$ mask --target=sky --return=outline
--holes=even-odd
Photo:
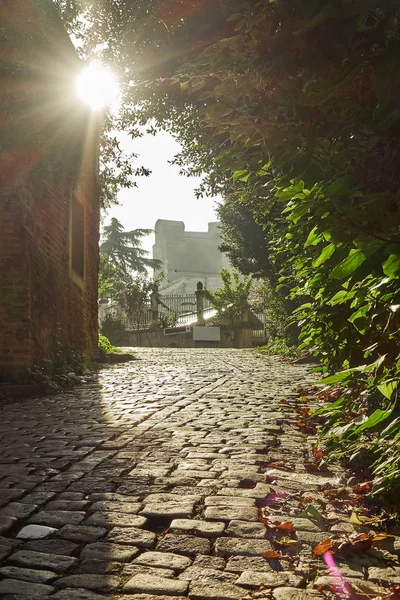
[[[137,179],[138,187],[120,191],[118,197],[119,205],[113,207],[108,211],[104,220],[106,225],[113,216],[120,221],[126,230],[141,228],[154,229],[157,219],[166,219],[183,221],[187,231],[207,231],[208,222],[218,220],[214,209],[216,200],[209,198],[197,199],[193,191],[198,187],[200,179],[192,177],[188,178],[179,174],[179,167],[168,163],[180,149],[180,145],[166,132],[158,132],[155,137],[147,133],[141,138],[133,140],[127,135],[120,135],[121,147],[128,152],[134,152],[138,154],[137,165],[149,168],[152,172],[149,177],[141,177]],[[142,247],[151,253],[154,240],[154,234],[143,238]]]

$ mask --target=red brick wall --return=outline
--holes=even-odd
[[[0,44],[0,69],[3,84],[0,89],[0,366],[7,367],[29,365],[47,359],[53,359],[58,348],[75,349],[89,355],[97,351],[97,290],[99,215],[97,183],[97,150],[99,125],[74,96],[75,75],[80,66],[71,43],[49,1],[50,10],[41,12],[40,6],[48,0],[8,0],[0,4],[0,22],[6,23],[19,43],[9,48]],[[74,193],[78,194],[85,207],[85,276],[83,281],[72,276],[70,266],[70,215],[71,199]],[[12,45],[13,35],[6,38]],[[23,30],[29,23],[29,33]],[[29,8],[30,19],[25,18]]]

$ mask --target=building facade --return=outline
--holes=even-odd
[[[232,270],[227,256],[218,249],[221,242],[221,236],[218,222],[208,223],[208,232],[197,232],[185,231],[185,224],[180,221],[158,220],[155,225],[155,243],[153,247],[153,257],[162,261],[163,265],[156,275],[163,274],[164,278],[160,285],[160,294],[180,294],[195,293],[198,281],[202,282],[204,287],[211,290],[217,289],[222,284],[219,272],[224,269]]]
[[[93,355],[97,350],[97,294],[99,215],[97,172],[98,120],[75,96],[75,79],[82,66],[51,0],[7,0],[0,3],[0,152],[0,365],[3,370],[14,370],[59,357],[60,352]]]

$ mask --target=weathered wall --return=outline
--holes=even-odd
[[[0,367],[26,366],[45,359],[53,359],[62,351],[76,350],[91,355],[97,350],[97,287],[99,215],[97,181],[97,151],[99,124],[76,99],[74,88],[76,75],[81,66],[51,2],[47,0],[15,0],[0,4],[0,21],[6,33],[0,40],[0,73],[2,80],[0,93]],[[74,196],[78,197],[83,207],[84,268],[83,277],[77,277],[71,269],[71,209]]]
[[[169,285],[168,293],[191,293],[195,291],[197,282],[201,281],[207,289],[215,289],[221,285],[219,271],[224,268],[231,269],[228,258],[218,250],[221,240],[218,222],[208,223],[208,232],[195,232],[185,231],[185,223],[178,221],[158,220],[155,225],[155,243],[153,247],[153,257],[159,259],[163,262],[163,269],[165,280],[161,285],[161,289]]]

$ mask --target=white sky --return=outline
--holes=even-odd
[[[198,186],[200,179],[181,176],[178,167],[168,163],[179,150],[181,146],[166,132],[161,132],[154,136],[147,134],[143,137],[133,140],[127,135],[120,135],[121,147],[128,152],[134,152],[138,154],[137,165],[149,168],[152,172],[149,177],[141,177],[137,179],[138,187],[120,191],[118,198],[120,205],[112,207],[104,218],[106,225],[112,217],[118,218],[126,230],[141,228],[154,229],[156,219],[166,219],[183,221],[188,231],[207,231],[208,222],[218,220],[214,210],[216,198],[196,199],[194,191]],[[151,252],[154,241],[154,234],[143,238],[142,248]]]

